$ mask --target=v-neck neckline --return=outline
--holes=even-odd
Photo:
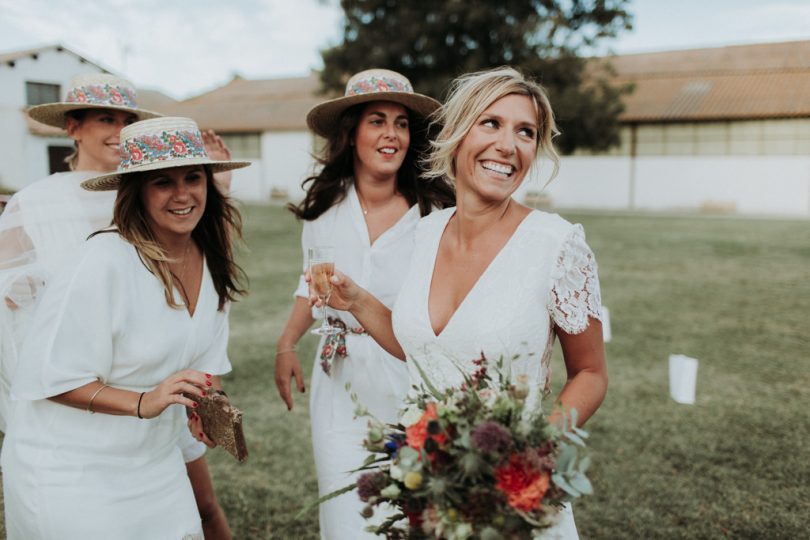
[[[430,271],[424,298],[425,298],[425,312],[427,316],[427,324],[431,334],[434,339],[440,339],[457,317],[458,313],[462,310],[484,279],[491,271],[495,264],[510,247],[515,237],[517,237],[524,225],[535,212],[534,210],[524,216],[509,238],[489,262],[486,267],[466,294],[462,300],[447,320],[443,328],[437,333],[434,327],[430,311],[430,296],[433,279],[435,274],[439,248],[450,221],[456,213],[456,209],[454,207],[452,212],[448,212],[449,216],[441,227],[441,231],[433,247],[432,261],[430,265]]]
[[[355,223],[366,247],[373,248],[379,245],[382,240],[393,234],[395,230],[401,227],[403,222],[408,218],[411,213],[418,211],[418,204],[413,205],[390,227],[381,233],[372,244],[370,237],[370,233],[367,222],[366,222],[355,184],[351,183],[351,195],[350,200]]]
[[[189,306],[187,300],[182,293],[182,289],[175,284],[173,285],[173,289],[184,301],[183,310],[190,320],[193,320],[195,316],[198,312],[200,307],[200,300],[203,299],[203,289],[207,281],[205,278],[208,271],[206,260],[203,254],[202,261],[202,270],[196,299],[194,304],[195,308],[193,313],[189,310]]]

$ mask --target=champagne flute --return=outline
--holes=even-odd
[[[308,249],[308,264],[310,272],[310,285],[322,304],[321,306],[322,322],[321,326],[313,330],[312,333],[323,335],[330,335],[338,333],[340,329],[329,324],[326,314],[326,306],[332,291],[331,277],[333,276],[335,265],[334,260],[335,248],[327,246],[313,247]]]

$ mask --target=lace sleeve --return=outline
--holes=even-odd
[[[552,275],[551,291],[548,308],[554,323],[564,331],[571,334],[582,333],[588,326],[590,316],[601,321],[601,298],[595,257],[586,242],[584,230],[581,225],[576,224],[561,246]]]

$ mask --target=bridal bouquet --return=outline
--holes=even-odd
[[[528,387],[525,380],[512,382],[503,374],[501,362],[495,381],[488,372],[486,359],[481,356],[472,375],[466,375],[461,388],[438,391],[423,374],[425,386],[420,394],[408,400],[399,425],[385,425],[368,415],[360,404],[357,414],[369,417],[369,429],[364,445],[371,453],[360,469],[364,471],[355,484],[359,495],[365,503],[364,516],[370,519],[376,506],[384,504],[395,507],[396,513],[379,525],[370,525],[366,530],[394,539],[532,538],[553,523],[562,503],[592,492],[591,484],[585,474],[591,460],[582,451],[587,433],[576,427],[576,411],[570,410],[564,426],[552,425],[526,406]]]

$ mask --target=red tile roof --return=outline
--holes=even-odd
[[[615,56],[609,58],[616,72],[613,80],[618,83],[632,83],[635,87],[633,93],[624,97],[626,109],[621,116],[622,122],[638,122],[732,120],[797,117],[810,117],[810,41],[747,45]]]

